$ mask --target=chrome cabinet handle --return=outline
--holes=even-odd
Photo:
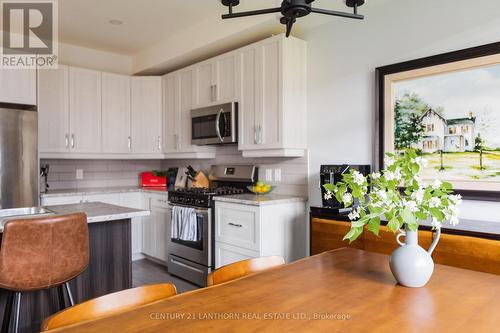
[[[131,139],[132,141],[131,136],[128,136],[128,150],[131,151],[132,145]]]
[[[258,126],[254,126],[254,143],[257,144],[258,144],[258,139],[257,135],[258,131],[257,133],[258,129]]]
[[[71,148],[75,148],[75,136],[73,133],[71,136]]]
[[[259,144],[262,144],[263,143],[262,134],[262,125],[259,125]]]
[[[211,96],[210,97],[210,101],[213,102],[214,98],[213,100],[214,92],[213,94],[214,88],[214,87],[212,84],[210,87],[210,92]]]
[[[214,85],[213,92],[213,101],[217,101],[217,85]]]
[[[236,224],[231,222],[227,224],[229,225],[240,228],[244,226],[240,224]]]
[[[222,137],[219,124],[221,115],[222,115],[223,111],[222,107],[218,112],[216,117],[215,124],[216,133],[220,141],[220,142],[224,142],[224,138]]]
[[[68,148],[69,148],[69,135],[67,134],[65,134],[65,147]]]
[[[158,136],[157,143],[158,150],[161,150],[161,136]]]

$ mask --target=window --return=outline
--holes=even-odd
[[[449,130],[449,134],[456,134],[456,127],[450,127]]]
[[[426,132],[430,132],[434,131],[434,124],[427,124],[426,127]]]

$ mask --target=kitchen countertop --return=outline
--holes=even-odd
[[[134,209],[97,202],[93,203],[86,203],[72,204],[48,206],[43,207],[53,212],[47,214],[22,216],[18,216],[7,218],[0,220],[0,232],[2,232],[4,224],[8,219],[46,217],[54,214],[58,215],[82,212],[86,214],[88,223],[92,223],[128,219],[137,217],[150,216],[150,211]]]
[[[274,194],[261,195],[249,194],[239,194],[233,195],[218,196],[214,198],[215,201],[220,202],[225,202],[258,206],[269,205],[284,204],[298,202],[306,202],[307,198],[299,196],[282,195]]]
[[[84,195],[109,194],[113,193],[134,192],[142,192],[163,193],[167,193],[166,187],[151,187],[129,186],[125,186],[123,187],[112,187],[90,188],[73,189],[53,190],[49,190],[49,192],[40,194],[41,197],[59,197],[63,196]]]

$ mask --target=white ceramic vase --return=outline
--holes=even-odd
[[[431,255],[439,240],[441,231],[440,228],[437,228],[435,237],[430,247],[427,251],[418,245],[418,231],[412,231],[406,226],[405,231],[401,230],[397,237],[397,241],[400,247],[393,252],[390,258],[390,268],[398,283],[407,287],[422,287],[428,282],[432,275],[434,267],[434,263]],[[400,238],[404,236],[406,241],[402,242]]]

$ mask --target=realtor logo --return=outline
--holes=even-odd
[[[14,1],[1,1],[2,37],[1,47],[2,45],[0,68],[17,68],[21,69],[32,68],[57,68],[57,53],[58,49],[57,30],[57,3],[55,0],[37,1]]]

